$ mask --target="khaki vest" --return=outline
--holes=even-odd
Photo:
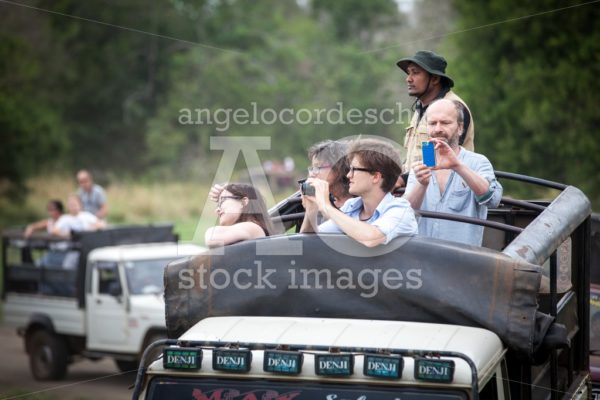
[[[417,127],[418,112],[414,112],[410,123],[406,131],[404,142],[404,147],[406,151],[406,160],[403,167],[403,172],[408,173],[409,172],[413,162],[422,160],[422,142],[430,140],[427,131],[427,125],[424,117],[420,120]],[[468,150],[474,151],[474,122],[472,114],[470,110],[464,101],[452,91],[450,91],[443,97],[446,99],[460,101],[467,109],[471,117],[470,124],[467,131],[465,140],[462,146]]]

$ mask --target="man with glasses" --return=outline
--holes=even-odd
[[[460,101],[441,99],[430,104],[425,116],[430,140],[435,146],[435,166],[426,166],[420,160],[413,163],[404,197],[408,200],[415,210],[419,209],[472,217],[486,220],[488,207],[498,207],[503,191],[502,186],[497,182],[492,165],[485,156],[469,151],[459,145],[459,139],[463,131],[464,117],[464,107]],[[483,238],[483,226],[459,222],[430,218],[422,218],[419,222],[419,231],[421,235],[480,246]]]
[[[346,156],[348,149],[348,144],[344,141],[338,141],[326,140],[315,144],[308,149],[308,157],[312,165],[308,167],[309,177],[325,180],[329,183],[329,190],[333,198],[334,205],[339,208],[349,199],[353,197],[348,190],[349,182],[347,177],[348,169],[348,164]]]
[[[315,196],[303,196],[306,212],[301,232],[306,233],[314,232],[321,233],[344,233],[367,247],[372,247],[389,242],[400,235],[411,236],[417,234],[417,225],[413,210],[406,200],[392,196],[391,192],[401,172],[400,157],[395,148],[384,140],[370,139],[360,139],[350,144],[347,157],[349,165],[347,176],[349,183],[349,193],[357,197],[347,200],[339,210],[329,201],[330,185],[328,181],[313,176],[306,181],[315,188]],[[325,222],[317,225],[317,216],[319,212],[329,219]]]

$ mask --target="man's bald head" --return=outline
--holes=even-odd
[[[463,130],[464,115],[463,106],[460,102],[446,99],[439,99],[434,102],[428,107],[426,112],[427,128],[428,133],[431,138],[436,138],[447,142],[453,149],[458,149],[460,136]]]
[[[79,185],[83,190],[87,192],[91,191],[93,184],[93,180],[92,176],[90,172],[84,169],[81,169],[77,174],[77,180]]]
[[[462,103],[458,101],[454,100],[444,99],[438,99],[431,103],[431,104],[428,108],[428,112],[432,108],[441,107],[442,109],[449,110],[449,108],[454,108],[456,115],[456,122],[462,125],[464,122],[464,107]]]

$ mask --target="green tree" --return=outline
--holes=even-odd
[[[225,118],[222,110],[251,110],[254,102],[259,113],[268,107],[276,112],[289,108],[295,111],[336,108],[340,101],[345,113],[352,108],[364,111],[369,108],[382,109],[394,105],[391,93],[384,88],[384,81],[395,60],[388,55],[365,54],[357,44],[338,40],[334,33],[326,30],[308,13],[294,2],[264,1],[248,6],[246,2],[222,2],[204,22],[211,33],[212,43],[223,47],[222,51],[199,48],[174,57],[172,66],[173,86],[158,112],[157,116],[151,120],[147,140],[151,165],[169,168],[175,161],[177,174],[186,174],[195,168],[208,173],[208,168],[198,168],[198,162],[205,167],[212,155],[209,151],[209,137],[216,135],[247,135],[272,137],[272,148],[267,157],[280,157],[291,155],[304,161],[307,148],[312,143],[328,138],[337,138],[359,134],[376,134],[392,136],[393,126],[378,123],[371,125],[364,123],[328,124],[325,115],[320,122],[303,123],[296,120],[290,124],[278,120],[271,124],[235,123],[230,115],[228,127],[214,123],[215,117]],[[194,123],[182,123],[179,118],[186,109],[192,110]],[[196,109],[202,110],[202,123],[197,123]],[[210,27],[231,26],[220,33]],[[208,116],[213,116],[213,124],[207,122]]]
[[[598,129],[600,118],[597,109],[600,87],[600,32],[596,22],[600,16],[600,6],[596,4],[582,5],[583,1],[571,1],[543,0],[535,2],[492,0],[484,6],[477,0],[456,0],[455,4],[459,17],[459,28],[485,27],[451,37],[451,44],[456,50],[454,59],[450,63],[450,73],[460,78],[457,85],[461,94],[472,108],[477,128],[476,149],[489,156],[497,169],[537,176],[575,185],[583,189],[598,207],[600,203],[600,133]],[[523,16],[532,16],[487,27],[492,22],[507,20]],[[577,6],[538,15],[542,12],[568,7]]]
[[[18,198],[25,193],[26,178],[57,162],[68,151],[68,144],[61,121],[60,114],[53,106],[53,102],[46,97],[48,86],[44,79],[42,61],[34,48],[17,36],[0,31],[0,144],[0,196],[6,195],[12,198]]]
[[[391,28],[396,29],[400,20],[400,16],[396,2],[392,0],[373,0],[369,1],[355,0],[335,1],[337,0],[313,0],[311,4],[313,13],[320,19],[324,20],[332,26],[338,39],[342,41],[347,41],[358,40],[367,45],[373,44],[376,35],[381,33],[386,30]]]

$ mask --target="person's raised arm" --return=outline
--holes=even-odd
[[[474,193],[477,196],[482,196],[487,193],[490,188],[490,184],[487,179],[478,174],[459,160],[456,153],[446,142],[435,139],[430,140],[435,143],[436,157],[436,166],[432,168],[435,170],[442,169],[451,169],[458,173],[464,181]]]
[[[410,173],[405,193],[403,197],[408,201],[413,209],[420,209],[428,186],[432,175],[431,169],[419,161],[413,162],[413,174]]]
[[[220,194],[224,189],[226,185],[226,183],[222,184],[216,184],[212,186],[210,190],[208,195],[209,199],[213,201],[214,202],[218,202]]]
[[[330,220],[334,223],[346,234],[358,242],[368,247],[373,247],[385,243],[386,237],[384,233],[378,228],[365,222],[350,217],[331,205],[329,205],[324,213],[329,216]]]
[[[34,223],[28,224],[23,234],[25,238],[29,238],[32,234],[33,232],[37,230],[46,229],[48,225],[48,219],[43,219],[45,220],[41,220]]]
[[[215,226],[208,229],[205,234],[205,243],[209,248],[227,245],[241,241],[254,239],[265,236],[263,229],[258,225],[252,222],[242,222],[227,226]]]
[[[106,201],[105,201],[95,214],[98,219],[102,220],[106,219],[108,212],[108,206]]]
[[[308,179],[315,188],[315,195],[313,200],[317,205],[320,212],[330,219],[327,223],[333,223],[338,226],[340,230],[358,242],[368,247],[374,247],[385,242],[386,238],[385,234],[378,228],[365,222],[353,218],[345,214],[330,203],[329,198],[329,193],[328,182],[318,179]]]
[[[318,216],[318,208],[317,204],[308,197],[303,195],[302,198],[302,203],[305,209],[305,213],[300,230],[300,233],[314,233],[318,231],[317,214]]]

